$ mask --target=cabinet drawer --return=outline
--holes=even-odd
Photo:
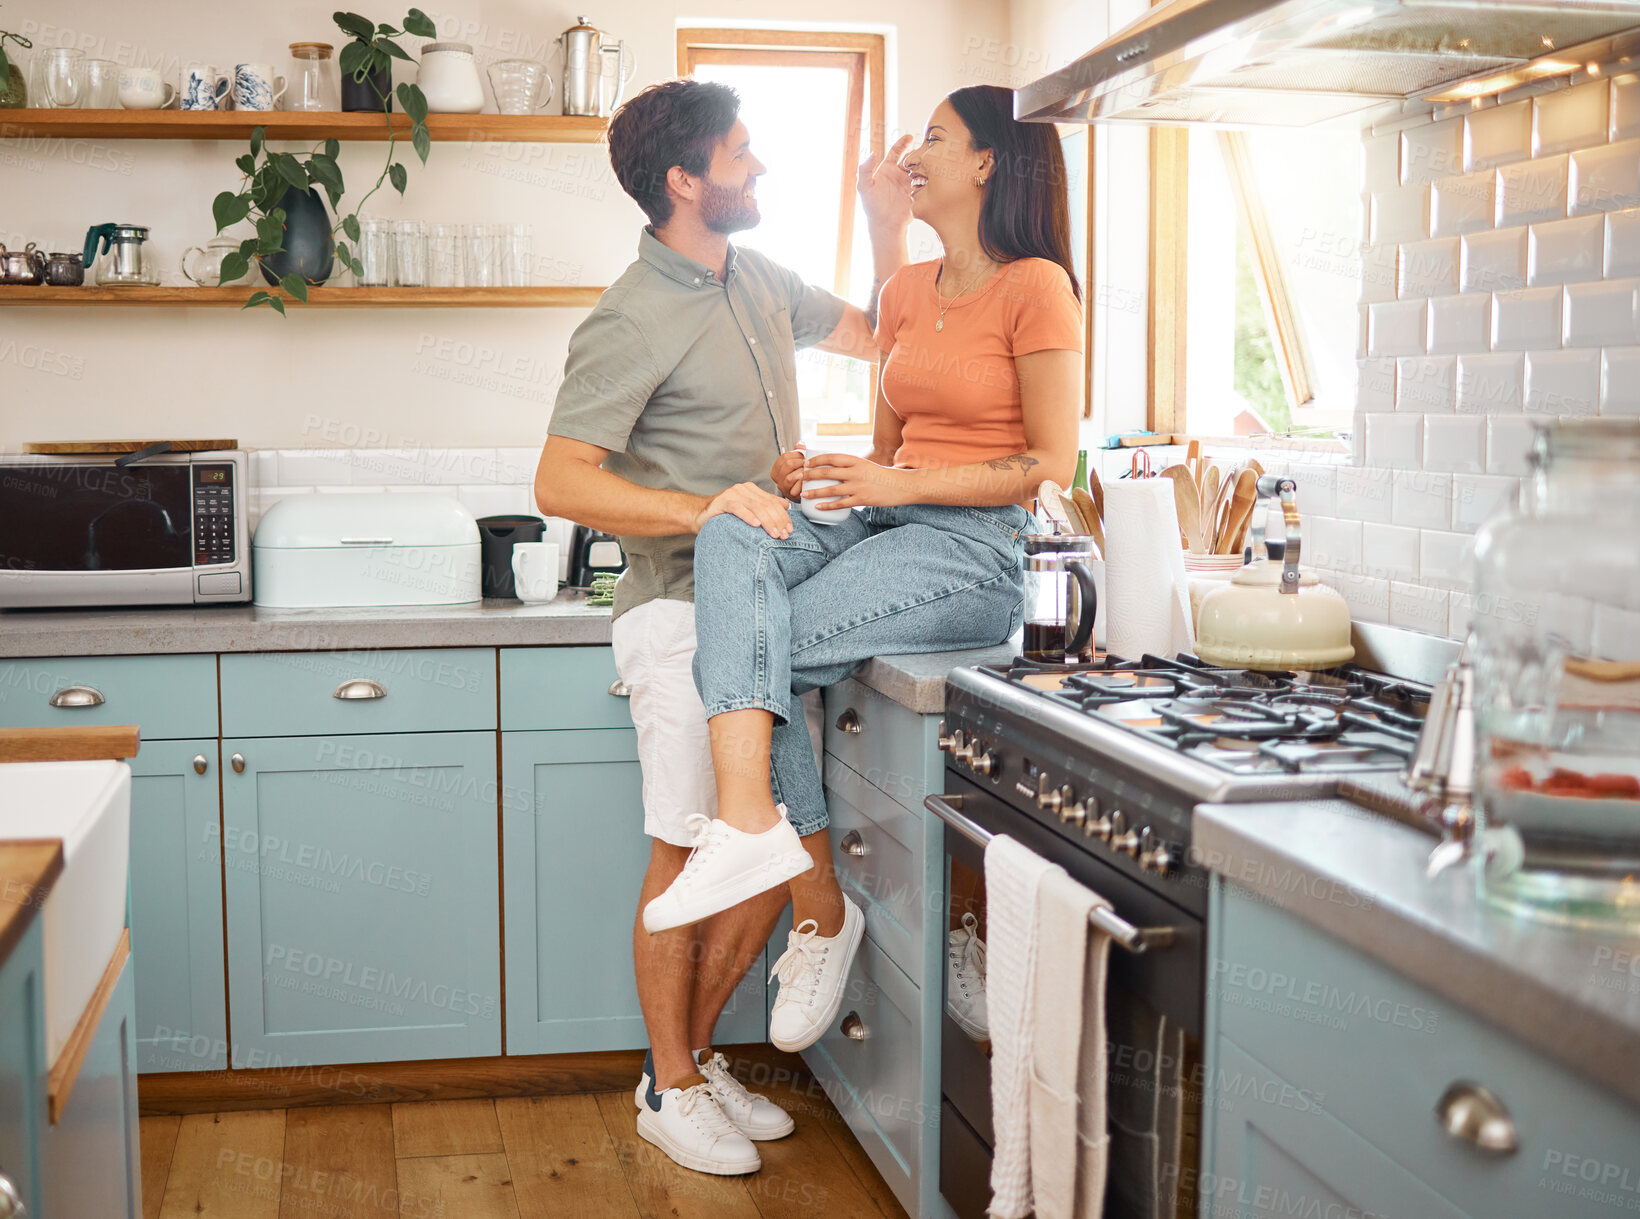
[[[610,646],[577,647],[505,648],[500,651],[501,723],[505,730],[632,728],[629,698],[612,693],[619,680]]]
[[[281,736],[479,730],[496,728],[495,653],[491,648],[369,651],[265,653],[221,657],[223,736]]]
[[[906,1208],[915,1214],[920,1142],[925,1124],[938,1118],[924,1111],[921,1083],[920,995],[917,986],[867,937],[863,939],[848,980],[840,1018],[805,1055],[860,1143]],[[860,1034],[851,1038],[846,1029]]]
[[[144,741],[218,735],[216,657],[212,655],[179,656],[101,656],[77,658],[0,661],[0,727],[52,727],[82,725],[137,724]],[[51,706],[54,695],[60,702],[89,699],[92,705]]]
[[[924,824],[921,816],[883,794],[834,757],[827,757],[825,767],[827,805],[831,822],[829,838],[836,877],[848,896],[862,907],[869,936],[912,978],[924,977],[924,908],[933,897],[922,890]]]
[[[931,775],[940,769],[929,720],[852,679],[825,689],[825,750],[872,784],[907,807],[920,811]]]
[[[1359,1134],[1428,1186],[1474,1215],[1587,1213],[1577,1191],[1593,1179],[1577,1176],[1603,1165],[1630,1165],[1640,1138],[1640,1113],[1457,1006],[1286,912],[1269,907],[1230,885],[1216,887],[1216,946],[1209,969],[1209,1000],[1219,1012],[1218,1033],[1303,1091],[1294,1103],[1313,1103]],[[1443,1132],[1434,1108],[1451,1083],[1465,1080],[1488,1088],[1508,1107],[1521,1147],[1512,1155],[1493,1157]],[[1241,1100],[1229,1094],[1220,1103],[1233,1109]]]

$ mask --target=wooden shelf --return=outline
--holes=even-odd
[[[308,308],[491,308],[590,307],[596,303],[604,289],[594,286],[449,288],[435,287],[316,287],[309,290]],[[240,307],[258,287],[248,284],[230,287],[65,287],[0,285],[0,306],[103,306]],[[293,301],[288,307],[295,311],[305,307]]]
[[[267,139],[313,141],[334,138],[343,141],[385,141],[387,133],[380,112],[196,111],[158,110],[0,109],[0,139],[49,137],[103,139],[194,139],[248,141],[254,127],[265,126]],[[595,116],[471,114],[432,114],[426,120],[432,141],[593,143],[602,140],[608,119]],[[397,112],[391,115],[396,136],[408,138],[410,124],[406,116]]]

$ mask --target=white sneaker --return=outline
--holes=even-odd
[[[693,924],[778,886],[813,868],[814,862],[787,818],[784,804],[776,806],[781,820],[771,829],[755,834],[739,831],[722,820],[695,813],[685,821],[695,836],[694,847],[682,870],[669,887],[645,906],[642,919],[649,934]]]
[[[835,1018],[841,1006],[846,981],[863,933],[864,921],[860,909],[844,895],[844,924],[837,936],[819,937],[817,921],[808,918],[788,935],[788,948],[777,961],[769,978],[781,984],[770,1014],[770,1041],[784,1051],[799,1051],[817,1042]]]
[[[753,1143],[731,1123],[718,1104],[705,1075],[693,1074],[679,1081],[677,1085],[657,1093],[650,1078],[640,1092],[642,1100],[637,1112],[636,1126],[639,1136],[656,1146],[678,1165],[700,1172],[717,1175],[740,1175],[758,1171],[763,1163]]]
[[[791,1115],[763,1095],[749,1092],[732,1073],[727,1059],[720,1053],[714,1053],[699,1065],[711,1087],[713,1096],[732,1124],[750,1140],[767,1141],[785,1137],[795,1131],[795,1123]]]
[[[961,1030],[972,1039],[983,1042],[989,1039],[988,1016],[986,996],[986,946],[977,934],[977,920],[972,913],[964,913],[961,927],[948,932],[948,966],[946,1010]]]

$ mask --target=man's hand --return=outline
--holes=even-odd
[[[911,145],[914,136],[907,134],[900,137],[880,160],[869,152],[857,170],[857,189],[870,227],[879,231],[905,230],[911,219],[911,200],[909,174],[901,164],[901,158]]]
[[[836,485],[802,491],[801,499],[816,501],[819,508],[825,509],[864,506],[887,506],[912,502],[907,496],[910,486],[909,472],[879,465],[864,458],[848,454],[833,453],[818,455],[810,459],[804,470],[804,477],[809,480],[836,479]]]
[[[763,528],[772,538],[783,539],[791,535],[792,527],[785,499],[764,490],[755,483],[748,482],[732,485],[712,498],[697,515],[693,524],[697,534],[706,521],[715,516],[726,513],[731,514],[751,525]]]
[[[806,455],[801,445],[780,455],[771,470],[771,478],[788,500],[798,500]]]

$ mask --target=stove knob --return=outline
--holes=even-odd
[[[968,761],[971,770],[981,775],[988,776],[993,775],[1000,765],[1000,761],[996,754],[988,750],[976,756],[972,756],[972,749]]]
[[[1067,785],[1051,789],[1048,776],[1044,773],[1039,776],[1039,789],[1036,800],[1039,809],[1050,811],[1063,816],[1063,810],[1073,799],[1072,789]]]
[[[1067,787],[1062,790],[1062,794],[1066,799],[1059,812],[1061,822],[1077,825],[1083,825],[1087,814],[1087,804],[1082,801],[1069,801],[1070,789]]]
[[[1156,836],[1148,825],[1141,830],[1138,860],[1142,869],[1155,871],[1158,875],[1167,876],[1176,866],[1176,859],[1170,847]]]
[[[1109,843],[1112,849],[1136,856],[1139,848],[1140,837],[1137,831],[1127,827],[1125,814],[1119,809],[1111,814],[1111,828]]]
[[[938,725],[937,748],[943,752],[950,752],[960,744],[962,739],[962,733],[960,729],[947,736],[945,721],[942,719]]]
[[[1084,812],[1083,829],[1085,837],[1097,837],[1103,841],[1108,841],[1112,830],[1112,822],[1110,816],[1101,814],[1098,800],[1089,796],[1084,803]]]

